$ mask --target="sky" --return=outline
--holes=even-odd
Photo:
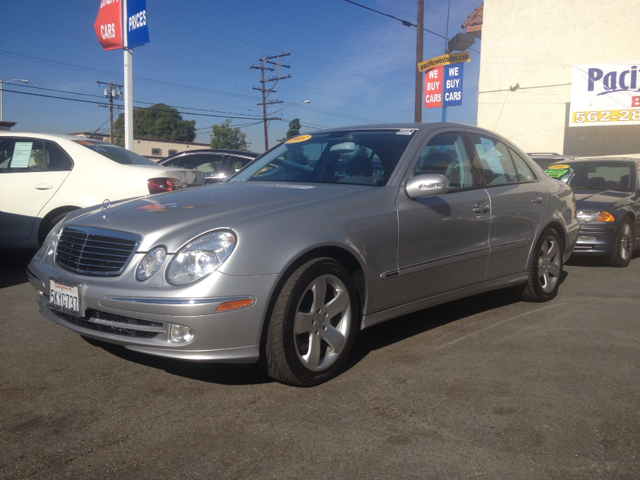
[[[264,152],[261,95],[260,70],[250,68],[260,64],[259,58],[286,53],[280,75],[292,77],[278,81],[267,101],[283,101],[269,106],[267,113],[280,120],[269,121],[269,146],[285,136],[290,120],[299,117],[303,133],[325,128],[379,123],[414,122],[416,28],[342,0],[182,0],[145,0],[150,43],[133,49],[133,106],[144,108],[160,102],[177,108],[185,120],[196,120],[197,142],[209,143],[213,125],[229,119],[246,134],[250,150]],[[123,84],[123,50],[102,51],[93,28],[101,0],[0,0],[0,76],[5,83],[14,79],[28,79],[30,83],[12,82],[3,86],[3,121],[18,122],[13,131],[48,133],[97,132],[109,134],[109,115],[99,81]],[[481,41],[477,40],[471,51],[471,61],[464,64],[463,105],[447,108],[447,121],[476,124],[476,99]],[[424,43],[424,60],[444,54],[449,0],[425,0],[425,28]],[[417,0],[353,0],[362,5],[416,24]],[[483,0],[450,0],[448,38],[463,31],[460,26]],[[441,121],[441,108],[423,109],[423,122]],[[277,76],[277,71],[265,73],[268,79]]]

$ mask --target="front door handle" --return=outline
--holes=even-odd
[[[54,186],[44,183],[40,183],[36,185],[35,188],[39,190],[46,190],[54,188],[52,187]]]
[[[543,201],[543,199],[541,195],[539,195],[531,199],[531,203],[534,205],[541,204]]]
[[[473,207],[473,211],[474,213],[479,215],[481,214],[488,213],[490,209],[489,205],[483,202],[479,202]]]

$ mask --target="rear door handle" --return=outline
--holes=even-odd
[[[541,204],[543,201],[543,199],[541,195],[538,195],[538,196],[531,199],[531,203],[534,205]]]
[[[35,187],[36,189],[41,190],[45,190],[52,189],[53,187],[53,186],[48,184],[42,183],[35,185]]]
[[[489,205],[488,205],[483,202],[479,202],[473,207],[473,211],[474,213],[479,215],[481,214],[488,213],[490,209]]]

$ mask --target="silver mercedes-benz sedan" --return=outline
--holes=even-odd
[[[476,127],[451,123],[393,124],[332,129],[295,137],[277,146],[223,184],[151,196],[74,211],[53,229],[27,269],[42,315],[82,335],[149,354],[178,359],[212,362],[256,363],[272,378],[291,385],[312,386],[334,377],[344,365],[358,331],[403,314],[489,290],[511,287],[529,301],[553,300],[561,282],[564,261],[570,256],[578,233],[574,194],[568,186],[545,175],[521,150],[499,135]]]

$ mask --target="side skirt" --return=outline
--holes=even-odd
[[[361,329],[367,328],[394,318],[417,311],[444,303],[489,291],[514,286],[525,283],[528,277],[526,272],[524,272],[500,278],[437,295],[402,305],[376,313],[364,316],[361,325]]]

